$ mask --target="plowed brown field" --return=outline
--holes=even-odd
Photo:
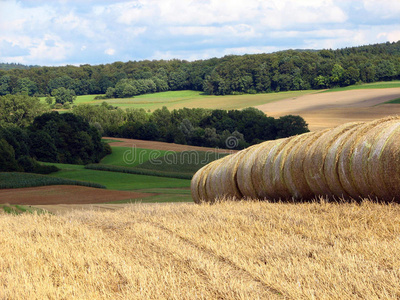
[[[400,88],[389,88],[387,89],[367,89],[333,92],[329,92],[306,95],[300,97],[282,100],[262,105],[256,107],[270,116],[277,117],[289,114],[301,115],[309,125],[310,131],[333,127],[347,122],[358,121],[367,121],[391,115],[400,115],[400,104],[389,104],[381,105],[381,104],[394,99],[400,98]]]
[[[83,204],[102,203],[116,201],[120,200],[139,199],[155,195],[150,193],[141,193],[126,191],[120,191],[100,189],[80,186],[56,185],[51,186],[35,187],[29,188],[7,189],[0,189],[0,203],[18,204],[25,205],[35,205],[39,204],[43,205],[64,204]]]
[[[110,145],[118,147],[131,147],[135,146],[136,148],[140,148],[157,150],[174,151],[178,152],[187,151],[211,151],[221,153],[229,153],[236,152],[235,150],[223,149],[211,148],[194,146],[177,144],[173,143],[168,143],[162,142],[130,139],[106,137],[103,139],[111,140],[115,140],[115,143],[111,142]]]

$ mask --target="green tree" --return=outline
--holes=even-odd
[[[51,105],[53,102],[53,98],[49,95],[48,94],[45,100],[48,105]]]
[[[0,126],[12,124],[21,127],[27,126],[38,116],[49,110],[45,104],[41,103],[39,99],[25,95],[10,95],[0,96]]]
[[[57,152],[55,159],[54,154],[45,156],[49,162],[55,162],[75,164],[97,163],[106,153],[105,145],[101,141],[101,136],[97,129],[93,127],[82,118],[71,113],[58,114],[56,111],[51,113],[46,113],[36,118],[30,128],[32,136],[38,142],[32,145],[31,152],[37,155],[47,155],[41,150],[43,144],[50,145],[54,143],[55,148]]]
[[[159,131],[161,137],[165,137],[170,129],[172,125],[172,117],[171,113],[166,106],[163,106],[162,109],[158,109],[153,112],[150,117],[150,120],[156,124]]]
[[[9,75],[4,75],[0,77],[0,96],[9,94],[11,91],[10,83],[11,79]]]
[[[25,77],[26,78],[21,78],[17,80],[17,85],[13,92],[16,94],[21,94],[26,95],[33,96],[38,90],[36,83],[31,80],[30,79]]]
[[[293,115],[287,115],[280,117],[277,121],[277,138],[283,138],[304,133],[309,132],[308,125],[302,117]]]
[[[15,158],[15,153],[13,147],[4,139],[0,139],[0,172],[18,171],[22,171],[18,164],[16,159]]]
[[[345,71],[343,67],[339,64],[335,64],[331,72],[330,81],[334,85],[341,85],[342,83],[343,78]]]
[[[52,95],[55,99],[56,104],[57,103],[64,104],[68,102],[73,103],[76,98],[76,95],[74,90],[64,88],[63,86],[52,91]]]

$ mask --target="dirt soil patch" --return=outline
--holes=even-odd
[[[256,107],[270,116],[277,117],[290,114],[301,115],[309,125],[311,131],[337,126],[346,122],[359,121],[368,121],[387,116],[400,114],[400,105],[396,104],[391,104],[379,105],[394,99],[400,98],[400,88],[390,88],[386,89],[368,89],[320,93],[301,96],[296,98],[292,98],[266,104],[262,105]]]
[[[56,185],[51,186],[35,187],[29,188],[7,189],[0,189],[0,203],[28,205],[80,204],[92,204],[116,201],[120,200],[139,199],[145,198],[151,196],[158,195],[155,193],[142,193],[127,191],[120,191],[100,189],[80,186]]]
[[[220,153],[231,153],[238,152],[235,150],[223,149],[203,147],[184,145],[172,143],[168,143],[155,141],[151,141],[132,139],[118,138],[108,137],[104,137],[104,139],[111,140],[115,140],[115,143],[111,142],[110,145],[117,147],[133,147],[140,148],[157,150],[174,151],[178,152],[187,151],[212,151]]]

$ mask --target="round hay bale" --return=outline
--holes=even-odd
[[[281,155],[281,151],[289,144],[293,137],[277,140],[275,145],[271,148],[265,160],[265,162],[262,166],[261,175],[262,173],[262,191],[269,196],[272,200],[283,200],[288,199],[291,195],[290,191],[286,186],[283,179],[281,181],[281,173],[283,173],[281,169],[279,157],[286,158],[286,154],[284,157]]]
[[[210,163],[201,169],[202,171],[200,175],[198,191],[200,200],[200,202],[210,202],[210,200],[207,194],[206,187],[207,178],[209,175],[209,170],[213,167],[213,163]]]
[[[388,118],[384,118],[363,124],[357,127],[348,138],[347,142],[344,144],[338,160],[338,172],[340,181],[343,188],[349,196],[359,201],[363,192],[358,189],[362,185],[361,181],[365,180],[365,173],[362,170],[362,162],[361,166],[357,166],[362,160],[362,154],[361,150],[368,151],[367,149],[362,149],[362,146],[357,147],[364,136],[372,129],[380,124],[387,122]],[[363,172],[357,174],[356,172]]]
[[[398,126],[398,120],[391,118],[384,118],[386,119],[381,119],[382,123],[378,123],[359,138],[357,143],[354,147],[351,169],[352,178],[355,185],[360,194],[359,196],[364,198],[371,197],[375,198],[376,196],[372,188],[373,182],[370,181],[368,166],[370,163],[370,154],[374,145],[380,140],[381,143],[385,143],[388,137]]]
[[[205,185],[206,192],[207,198],[207,202],[215,202],[215,200],[221,196],[220,193],[220,175],[222,170],[221,167],[225,159],[223,158],[214,161],[210,163],[211,166],[208,172]]]
[[[285,166],[288,162],[287,159],[288,155],[294,146],[302,139],[302,134],[297,136],[291,137],[282,142],[278,148],[276,154],[275,158],[271,162],[272,164],[270,169],[266,164],[264,171],[268,171],[263,175],[269,174],[271,182],[271,187],[275,195],[275,198],[284,199],[289,199],[293,197],[293,196],[286,182],[291,179],[285,177],[284,170]]]
[[[247,198],[254,199],[258,197],[254,184],[252,175],[254,171],[253,170],[255,163],[256,159],[258,158],[259,152],[263,150],[265,146],[271,143],[271,141],[267,141],[260,144],[254,145],[246,149],[247,151],[242,155],[238,161],[236,176],[236,180],[238,188],[243,197]]]
[[[379,193],[383,200],[388,201],[394,201],[400,204],[400,134],[398,130],[396,130],[386,143],[384,149],[381,154],[379,161],[379,168],[377,171],[384,179],[384,189]]]
[[[243,157],[247,154],[249,148],[241,151],[235,154],[230,156],[227,160],[225,166],[221,175],[221,187],[224,197],[228,197],[232,199],[239,199],[243,198],[243,196],[239,189],[239,185],[237,177],[238,169]]]
[[[371,147],[368,159],[367,160],[367,173],[368,181],[373,192],[371,193],[380,199],[386,201],[397,201],[400,197],[400,168],[398,167],[400,154],[400,118],[394,118],[378,130],[380,131],[375,132],[374,141]]]
[[[314,194],[310,188],[305,177],[304,162],[308,150],[317,139],[322,135],[330,129],[326,129],[326,130],[302,134],[298,139],[296,144],[291,148],[286,157],[286,161],[283,167],[283,172],[285,179],[285,183],[291,194],[294,199],[298,199],[309,200],[314,198]]]
[[[271,150],[275,155],[275,151],[277,147],[287,139],[280,139],[278,140],[270,141],[266,143],[261,144],[259,153],[258,152],[251,170],[251,176],[254,188],[256,194],[256,198],[263,199],[273,199],[273,193],[268,193],[271,189],[271,182],[266,182],[263,172],[266,166],[271,166]]]
[[[349,199],[350,197],[342,186],[339,176],[338,169],[338,164],[339,156],[342,150],[344,145],[348,140],[349,136],[351,136],[356,129],[364,123],[360,122],[358,123],[349,123],[354,125],[353,127],[349,128],[341,134],[334,140],[333,140],[326,152],[324,167],[324,173],[326,182],[332,194],[339,198],[345,199]]]
[[[197,171],[194,176],[191,183],[192,192],[192,196],[195,202],[196,203],[200,203],[205,201],[204,196],[205,195],[204,191],[200,191],[203,187],[202,188],[203,179],[205,175],[205,172],[208,168],[208,164]]]
[[[333,142],[341,135],[353,127],[360,123],[347,123],[334,128],[324,133],[316,140],[313,143],[309,148],[306,154],[304,162],[304,172],[308,185],[315,196],[332,197],[336,195],[333,192],[329,187],[326,177],[330,175],[331,171],[330,169],[326,175],[324,169],[325,161],[329,149]],[[344,195],[344,191],[339,193]]]
[[[193,201],[198,204],[199,202],[200,204],[199,188],[199,184],[203,167],[194,174],[191,181],[191,193]]]

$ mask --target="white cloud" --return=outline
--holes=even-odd
[[[112,48],[109,48],[105,50],[104,53],[108,55],[113,56],[115,54],[116,50]]]
[[[396,41],[400,39],[400,1],[396,0],[225,0],[112,0],[62,1],[0,0],[0,46],[0,62],[14,58],[4,55],[16,51],[15,59],[28,64],[91,63],[103,63],[115,60],[124,60],[181,58],[190,60],[234,54],[269,52],[291,48],[332,48],[353,46],[388,41]]]
[[[237,25],[215,26],[187,26],[169,27],[169,33],[173,35],[180,36],[180,35],[187,36],[214,36],[220,39],[227,36],[231,38],[238,37],[245,38],[254,37],[257,35],[255,30],[252,26],[245,24],[235,24]]]
[[[395,42],[399,41],[400,39],[400,30],[393,30],[391,31],[383,32],[379,33],[377,37],[386,41]]]
[[[368,12],[372,14],[380,17],[384,19],[394,18],[399,19],[400,17],[400,1],[396,0],[363,0],[364,7]]]

